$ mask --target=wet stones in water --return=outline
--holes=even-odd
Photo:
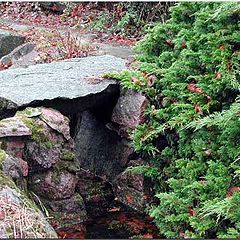
[[[95,239],[117,239],[140,238],[159,238],[158,230],[152,221],[152,219],[145,215],[131,209],[123,205],[116,202],[112,202],[112,203],[108,205],[108,211],[101,214],[88,219],[88,221],[81,223],[82,222],[77,223],[69,219],[64,226],[57,228],[56,220],[52,220],[52,224],[60,237],[65,238]]]
[[[83,169],[81,169],[81,170],[77,172],[78,181],[76,185],[76,191],[80,193],[84,200],[88,214],[91,218],[94,218],[103,214],[106,213],[110,203],[114,200],[114,197],[111,184],[96,176],[92,173]]]
[[[109,206],[109,212],[99,217],[94,218],[93,221],[88,223],[86,227],[86,238],[93,239],[116,239],[116,238],[120,239],[124,238],[125,239],[134,237],[137,238],[144,238],[147,236],[151,238],[155,238],[159,237],[157,228],[153,223],[151,218],[145,215],[131,209],[121,204],[115,203]]]
[[[139,174],[133,173],[127,169],[125,171],[121,173],[114,179],[113,184],[112,183],[113,187],[114,194],[117,200],[138,211],[143,212],[146,207],[147,203],[151,200],[151,184],[150,180],[145,177],[144,178],[144,174]],[[146,162],[140,159],[136,160],[132,160],[128,163],[128,167],[134,167],[147,164],[146,163]]]

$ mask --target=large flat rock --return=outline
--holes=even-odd
[[[55,62],[48,64],[39,64],[30,66],[27,68],[22,68],[10,69],[0,72],[0,97],[7,99],[21,107],[37,105],[44,105],[49,107],[53,107],[57,104],[59,104],[59,99],[66,100],[60,104],[65,109],[69,107],[67,101],[79,98],[84,99],[85,103],[81,102],[81,103],[72,102],[71,105],[88,105],[88,106],[96,104],[100,101],[100,95],[109,95],[112,91],[116,91],[117,82],[110,80],[98,79],[99,76],[104,73],[113,71],[117,71],[125,69],[125,60],[109,55],[104,55],[102,56],[93,56],[84,58],[74,59],[59,62]],[[40,104],[44,101],[49,103],[47,104]],[[53,104],[49,104],[50,101]],[[57,109],[61,111],[63,109]],[[84,108],[79,110],[84,110]]]

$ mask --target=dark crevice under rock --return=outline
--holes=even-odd
[[[67,98],[60,98],[62,97],[51,99],[52,100],[45,99],[47,100],[39,100],[33,101],[27,104],[21,105],[23,106],[18,107],[18,110],[22,110],[26,108],[27,107],[43,107],[52,108],[59,111],[64,115],[68,117],[69,116],[82,112],[88,109],[94,109],[103,107],[106,103],[112,105],[112,109],[116,103],[117,100],[119,95],[119,86],[116,84],[109,84],[109,86],[103,91],[99,93],[94,94],[90,94],[85,96],[71,99]]]
[[[120,93],[119,85],[114,85],[112,86],[110,85],[108,90],[106,90],[110,92],[106,93],[102,93],[101,97],[96,97],[96,99],[92,105],[91,100],[88,101],[90,102],[85,103],[85,106],[88,106],[79,111],[75,112],[68,115],[67,116],[69,117],[70,121],[70,127],[71,137],[75,137],[78,131],[80,126],[78,125],[81,123],[82,115],[81,113],[86,110],[88,110],[95,116],[97,120],[105,124],[111,121],[111,117],[113,109],[116,104],[119,97]]]
[[[74,137],[78,128],[77,126],[81,120],[81,112],[86,110],[90,110],[97,119],[104,124],[105,124],[111,121],[111,116],[113,109],[116,104],[120,94],[119,85],[113,84],[107,87],[103,92],[73,99],[60,98],[56,98],[51,100],[34,101],[28,104],[19,107],[14,103],[6,99],[1,98],[0,101],[2,105],[0,107],[0,120],[6,118],[13,117],[17,111],[24,111],[27,107],[31,107],[35,108],[38,107],[42,107],[51,108],[60,111],[62,114],[70,119],[70,133],[72,137]]]
[[[17,104],[7,99],[0,97],[0,120],[14,116],[17,110]]]
[[[76,148],[76,158],[80,161],[81,167],[87,169],[96,174],[100,176],[109,180],[113,180],[119,173],[123,172],[126,167],[129,160],[128,157],[133,151],[130,145],[115,132],[107,129],[105,125],[101,122],[90,112],[87,111],[82,114],[82,118],[79,131],[75,138]]]

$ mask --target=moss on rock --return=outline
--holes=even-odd
[[[2,166],[4,161],[6,157],[6,154],[4,150],[0,149],[0,170],[2,170]]]
[[[71,151],[64,149],[63,149],[61,153],[61,159],[67,161],[73,161],[75,158],[75,153]]]
[[[49,149],[51,149],[52,148],[53,144],[48,138],[44,132],[44,126],[38,123],[33,119],[31,118],[23,117],[23,121],[32,132],[32,137],[31,135],[32,140],[39,144],[43,144]]]

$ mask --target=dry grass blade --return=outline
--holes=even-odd
[[[40,215],[38,211],[30,207],[30,203],[24,202],[20,204],[17,204],[6,196],[0,196],[0,212],[2,216],[0,219],[0,228],[8,238],[43,238],[47,237],[46,233],[44,229],[45,223],[45,219]]]

